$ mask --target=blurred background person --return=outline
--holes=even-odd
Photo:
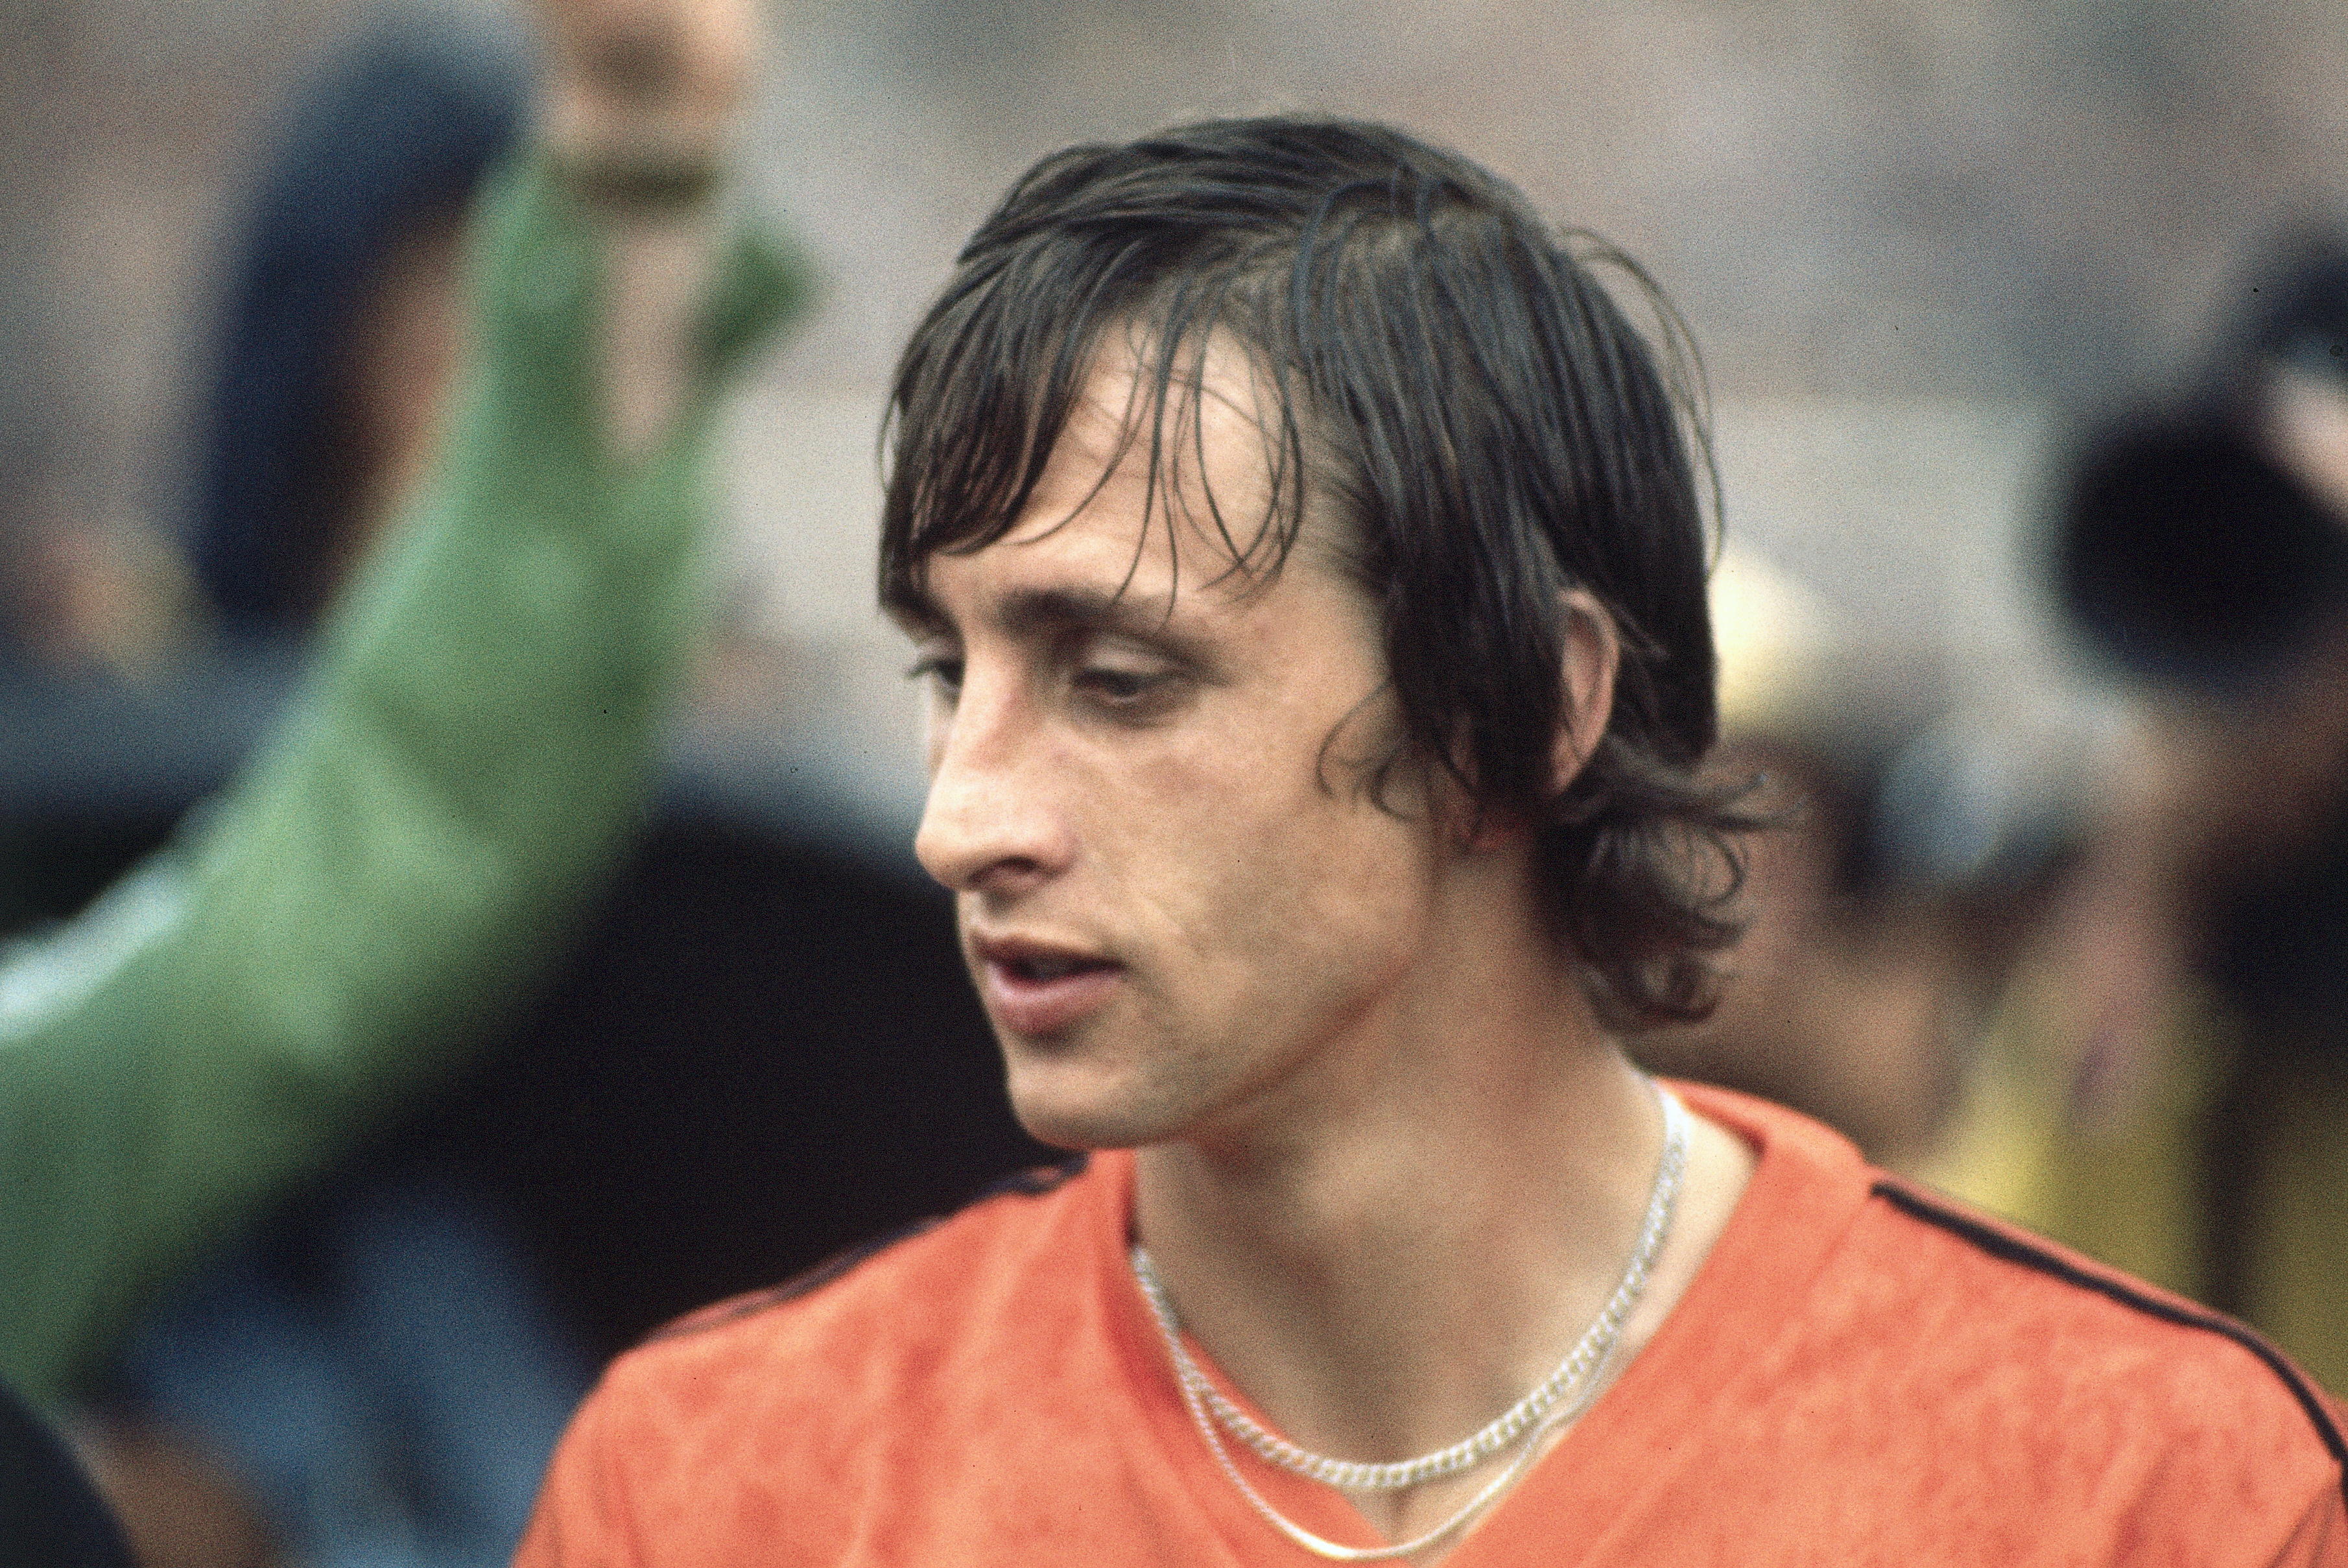
[[[193,1434],[310,1557],[342,1549],[501,1556],[547,1441],[593,1362],[709,1295],[768,1283],[861,1237],[903,1223],[1038,1157],[1003,1106],[993,1055],[937,900],[898,837],[880,853],[867,815],[822,789],[749,794],[688,734],[655,830],[565,964],[536,988],[523,983],[570,920],[550,919],[534,865],[474,864],[464,920],[451,919],[448,861],[401,812],[312,823],[335,874],[380,856],[414,897],[389,920],[381,901],[315,912],[263,1020],[216,1008],[191,1030],[151,1016],[180,1000],[149,976],[119,980],[114,953],[149,941],[140,921],[177,888],[172,861],[124,885],[17,966],[21,1037],[234,1039],[258,1063],[276,1046],[341,1063],[413,1045],[397,1096],[367,1079],[373,1117],[317,1127],[293,1166],[211,1147],[206,1170],[148,1171],[160,1196],[130,1256],[85,1237],[10,1362],[38,1394],[88,1387],[130,1305],[228,1231],[214,1178],[247,1199],[328,1162],[234,1254],[181,1289],[111,1373],[110,1480],[160,1489],[166,1504],[221,1490],[191,1461]],[[523,117],[521,65],[509,17],[396,12],[365,25],[303,94],[263,185],[230,301],[190,530],[196,577],[219,599],[223,665],[280,665],[428,458],[458,344],[458,213]],[[627,682],[584,708],[574,696],[633,660],[661,675],[681,645],[670,591],[690,545],[662,511],[631,570],[581,569],[519,537],[510,563],[478,560],[477,625],[405,575],[403,637],[452,647],[386,646],[343,687],[415,680],[463,711],[461,746],[396,692],[368,692],[393,730],[347,752],[525,822],[582,901],[633,813],[602,783],[639,777],[652,716]],[[72,765],[44,784],[25,834],[26,908],[63,913],[149,830],[112,826],[69,786],[115,781]],[[609,594],[561,629],[576,668],[520,685],[490,673],[495,637],[547,634],[529,614],[500,624],[497,593]],[[102,744],[126,719],[164,718],[183,682],[100,679],[70,693],[99,731],[98,760],[138,765],[140,747]],[[220,809],[206,830],[259,870],[271,845],[232,827],[265,806]],[[463,978],[387,995],[386,971],[414,975],[417,942]],[[446,1064],[463,1045],[484,1065],[418,1107],[425,1062]],[[46,995],[47,977],[102,974],[99,1003]],[[581,504],[570,475],[525,498],[550,511]],[[232,911],[212,910],[210,929],[233,943]],[[269,942],[229,962],[267,970]],[[483,904],[520,918],[484,931]]]
[[[38,1398],[85,1388],[139,1308],[479,1044],[605,880],[641,810],[659,717],[675,693],[702,599],[704,448],[714,378],[798,293],[788,269],[760,245],[736,246],[708,294],[717,145],[741,91],[755,28],[738,6],[613,10],[580,3],[551,8],[550,84],[531,154],[510,158],[520,76],[512,46],[444,15],[398,16],[367,37],[314,98],[264,211],[218,413],[220,502],[207,515],[225,603],[292,619],[335,597],[317,673],[269,748],[200,822],[66,927],[21,944],[0,968],[0,1153],[10,1171],[0,1367]],[[302,1561],[502,1561],[587,1365],[533,1296],[521,1260],[454,1181],[363,1186],[315,1200],[309,1230],[216,1264],[141,1333],[124,1376],[140,1429],[92,1437],[97,1466],[146,1556],[253,1560],[269,1545],[234,1507],[240,1482]],[[463,333],[456,250],[460,211],[493,160],[507,164],[470,239],[482,315]],[[393,512],[405,514],[346,590],[329,588]],[[211,1450],[224,1475],[190,1460],[191,1441]]]
[[[2015,693],[1999,701],[1962,683],[1935,640],[1887,644],[1854,637],[1811,586],[1756,552],[1732,546],[1716,564],[1710,587],[1721,670],[1722,741],[1713,764],[1724,776],[1755,780],[1753,805],[1771,824],[1746,841],[1740,901],[1747,922],[1719,1008],[1704,1024],[1642,1040],[1642,1059],[1656,1069],[1725,1084],[1803,1109],[1847,1132],[1877,1162],[1905,1171],[1931,1158],[1963,1098],[1986,1018],[2018,960],[2081,826],[2075,799],[2101,758],[2084,715]]]
[[[2302,233],[2280,247],[2252,279],[2198,383],[2173,402],[2112,418],[2085,438],[2059,482],[2047,560],[2053,593],[2085,647],[2137,696],[2145,717],[2105,781],[2090,835],[1991,1043],[1980,1093],[1933,1171],[1941,1181],[2044,1231],[2262,1327],[2330,1387],[2348,1384],[2348,251],[2330,233]]]
[[[151,1557],[160,1532],[188,1528],[187,1474],[203,1462],[221,1467],[292,1559],[308,1562],[495,1562],[511,1546],[530,1479],[589,1377],[590,1357],[550,1307],[523,1243],[481,1184],[427,1157],[347,1175],[338,1171],[367,1139],[346,1137],[259,1216],[267,1222],[172,1290],[108,1374],[103,1476]],[[188,551],[205,609],[238,652],[265,657],[305,645],[351,571],[428,474],[464,348],[466,214],[491,170],[519,149],[530,103],[530,63],[518,16],[387,7],[304,84],[257,186],[230,285],[211,394],[200,418]],[[535,971],[520,970],[432,1030],[494,1040],[488,1020],[515,1012]],[[370,1119],[369,1132],[402,1109],[395,1100]],[[522,547],[504,571],[532,570]],[[626,846],[615,839],[602,849],[614,865]],[[587,913],[586,889],[562,934]]]

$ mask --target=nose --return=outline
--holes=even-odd
[[[932,714],[931,783],[914,847],[917,859],[935,880],[957,892],[974,892],[999,897],[1015,896],[1065,872],[1075,859],[1076,840],[1062,806],[1066,774],[1042,717],[1014,682],[989,678],[973,664],[957,703]]]

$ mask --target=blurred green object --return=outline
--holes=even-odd
[[[435,475],[332,612],[311,686],[235,785],[80,917],[0,964],[0,1375],[36,1401],[58,1398],[91,1372],[160,1286],[400,1101],[458,1067],[566,935],[632,838],[654,776],[654,746],[701,620],[705,458],[715,388],[725,370],[804,295],[800,271],[759,236],[734,241],[705,306],[700,377],[690,408],[654,453],[624,464],[603,450],[595,352],[600,270],[593,238],[567,196],[533,160],[494,178],[474,212],[474,347]]]

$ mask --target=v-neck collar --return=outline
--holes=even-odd
[[[1730,1218],[1684,1293],[1639,1354],[1536,1464],[1441,1559],[1446,1568],[1514,1568],[1535,1561],[1550,1568],[1601,1555],[1643,1488],[1660,1479],[1659,1458],[1703,1439],[1711,1408],[1748,1379],[1766,1379],[1815,1277],[1867,1202],[1871,1172],[1850,1144],[1822,1126],[1770,1104],[1704,1085],[1672,1084],[1690,1109],[1746,1141],[1756,1154],[1754,1173]],[[1318,1561],[1286,1541],[1255,1513],[1214,1461],[1182,1400],[1159,1331],[1128,1264],[1135,1175],[1130,1153],[1099,1155],[1091,1250],[1102,1315],[1157,1454],[1237,1563]],[[1248,1476],[1280,1511],[1306,1530],[1347,1542],[1370,1542],[1376,1535],[1340,1491],[1247,1460]],[[1189,1348],[1219,1386],[1260,1419],[1258,1411],[1192,1341]]]

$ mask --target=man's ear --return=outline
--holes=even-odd
[[[1621,654],[1621,637],[1615,621],[1601,602],[1585,589],[1572,589],[1562,595],[1567,616],[1562,655],[1560,722],[1553,743],[1551,786],[1553,794],[1561,794],[1583,769],[1609,726]]]

